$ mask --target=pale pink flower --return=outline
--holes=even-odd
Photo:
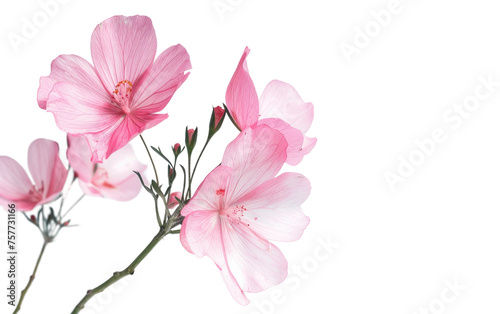
[[[67,133],[85,135],[92,150],[92,162],[100,162],[125,145],[134,137],[147,129],[156,125],[168,117],[168,114],[154,114],[165,108],[174,93],[186,79],[189,73],[184,73],[191,68],[188,52],[180,45],[172,46],[159,55],[155,62],[157,44],[155,32],[150,19],[144,16],[115,16],[104,21],[95,28],[91,38],[91,53],[94,66],[81,57],[74,55],[61,55],[52,62],[50,75],[41,78],[38,93],[38,103],[41,108],[53,113],[58,127]]]
[[[0,205],[6,207],[10,204],[15,204],[17,210],[28,211],[39,205],[50,202],[60,194],[64,186],[67,175],[67,169],[63,164],[59,156],[59,147],[57,143],[53,141],[45,139],[37,139],[30,144],[28,151],[28,167],[34,181],[34,185],[26,172],[18,162],[11,158],[6,156],[0,156]]]
[[[291,165],[297,165],[302,160],[303,156],[309,153],[314,147],[316,143],[316,138],[309,138],[304,135],[311,126],[314,114],[314,108],[312,103],[305,103],[294,88],[287,83],[276,80],[271,81],[266,87],[259,99],[254,85],[249,73],[246,61],[250,49],[246,47],[235,72],[228,86],[226,93],[226,105],[233,119],[240,130],[259,125],[265,124],[280,131],[284,135],[288,142],[287,159],[287,163]]]
[[[183,245],[188,251],[199,257],[208,256],[216,263],[231,294],[238,303],[245,305],[249,303],[244,292],[260,292],[283,281],[287,275],[287,261],[279,249],[268,241],[294,241],[300,238],[310,219],[303,214],[300,206],[310,194],[310,183],[303,175],[296,173],[284,173],[276,177],[286,159],[287,142],[281,133],[265,125],[246,129],[227,147],[221,164],[207,176],[181,213],[185,217],[181,229],[180,238]]]
[[[80,187],[86,195],[95,196],[100,196],[120,201],[128,201],[136,197],[139,193],[142,187],[138,178],[134,171],[141,173],[145,171],[146,166],[138,161],[135,156],[132,146],[128,144],[117,151],[102,163],[94,163],[90,161],[91,153],[86,140],[84,136],[78,136],[68,135],[68,144],[67,157],[70,165],[78,178]]]

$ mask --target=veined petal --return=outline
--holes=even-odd
[[[133,16],[129,17],[121,16],[114,16],[97,25],[91,37],[91,52],[94,65],[107,91],[111,93],[120,81],[127,80],[134,84],[139,80],[141,76],[153,63],[156,52],[157,42],[155,32],[150,18],[143,16]]]
[[[32,142],[28,150],[28,164],[30,172],[35,182],[36,187],[43,190],[42,201],[49,201],[61,192],[65,183],[67,175],[67,169],[63,164],[59,156],[59,145],[53,141],[45,139],[38,139]]]
[[[202,257],[207,255],[219,265],[223,264],[223,257],[221,247],[221,231],[219,215],[217,211],[194,211],[185,217],[181,229],[181,242],[183,245],[188,244],[189,250],[198,257]]]
[[[91,151],[86,138],[82,136],[68,134],[67,139],[68,143],[67,156],[68,161],[71,167],[77,175],[80,182],[91,183],[94,167],[94,163],[91,162]]]
[[[157,112],[162,110],[167,104],[175,92],[187,78],[190,73],[184,73],[191,69],[191,65],[189,55],[186,50],[182,45],[178,44],[167,49],[156,59],[151,68],[146,74],[134,91],[132,95],[132,99],[131,110],[138,109],[146,110],[149,112]]]
[[[261,119],[266,118],[278,118],[283,120],[288,123],[293,127],[298,129],[304,134],[311,126],[314,115],[314,108],[312,103],[305,103],[295,89],[291,85],[281,81],[273,80],[267,85],[262,94],[259,101],[260,105],[260,115]]]
[[[104,159],[108,158],[111,154],[124,146],[134,137],[142,131],[141,127],[129,116],[124,115],[106,130],[95,134],[85,134],[89,142],[92,153],[92,157],[91,161],[97,163],[102,163]]]
[[[269,240],[282,241],[295,241],[299,239],[309,222],[309,218],[303,214],[300,205],[306,200],[310,193],[311,187],[309,181],[303,175],[296,173],[285,173],[264,183],[254,190],[235,201],[238,205],[246,208],[245,214],[241,217],[242,223],[262,237]]]
[[[35,206],[38,200],[34,200],[30,203],[32,208],[25,208],[31,206],[25,206],[22,208],[17,202],[29,197],[31,188],[33,184],[29,178],[26,172],[17,161],[7,156],[0,156],[0,205],[6,206],[10,203],[14,202],[19,209],[24,210],[30,210]]]
[[[287,157],[286,149],[288,145],[286,139],[280,132],[273,129],[266,125],[261,125],[252,129],[248,128],[242,131],[239,136],[228,145],[223,156],[222,165],[232,168],[232,172],[227,185],[226,196],[227,204],[233,204],[233,200],[235,200],[249,192],[264,182],[274,177],[282,167]]]
[[[134,115],[130,114],[128,115],[122,115],[112,124],[108,128],[97,133],[92,133],[84,134],[88,141],[91,148],[92,156],[91,162],[102,163],[104,159],[108,158],[116,151],[123,147],[128,143],[136,136],[145,130],[154,126],[167,118],[167,114]]]
[[[195,211],[208,211],[213,210],[218,211],[224,208],[227,191],[226,192],[228,179],[231,174],[231,168],[221,165],[216,168],[210,173],[207,176],[201,184],[187,205],[182,208],[181,215],[186,216]]]
[[[37,96],[39,107],[46,110],[46,104],[50,93],[57,82],[66,82],[74,84],[94,93],[100,95],[102,99],[111,98],[110,94],[106,91],[92,65],[84,59],[75,55],[60,55],[51,63],[51,72],[49,76],[40,78],[40,84]]]
[[[261,238],[244,225],[232,222],[231,219],[221,219],[222,237],[228,268],[238,283],[242,291],[249,292],[259,292],[284,281],[288,272],[288,265],[286,259],[277,247]]]
[[[180,240],[185,249],[199,257],[207,256],[212,259],[219,269],[228,289],[235,300],[242,305],[248,304],[249,302],[232,273],[228,266],[225,249],[225,240],[223,237],[223,232],[221,226],[222,222],[217,211],[206,211],[195,211],[186,216],[181,227]]]
[[[247,47],[246,47],[233,76],[228,86],[226,93],[226,105],[232,117],[240,129],[241,130],[254,125],[257,121],[259,117],[259,101],[254,84],[249,74],[246,62],[246,58],[251,50]]]
[[[100,132],[110,127],[123,117],[123,111],[118,107],[111,104],[109,99],[98,93],[94,93],[90,90],[85,89],[85,87],[65,82],[59,82],[54,85],[47,102],[47,111],[54,113],[56,123],[59,128],[67,133],[76,134],[93,133]]]
[[[266,118],[268,119],[259,120],[256,125],[262,125],[264,124],[282,133],[286,140],[288,144],[287,151],[287,158],[286,163],[287,163],[293,166],[298,165],[303,158],[304,154],[302,150],[302,146],[304,141],[304,136],[301,131],[291,126],[283,120],[276,118]]]

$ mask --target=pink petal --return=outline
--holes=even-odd
[[[67,177],[67,169],[63,164],[59,156],[59,145],[53,141],[45,139],[38,139],[32,142],[28,150],[28,164],[30,172],[38,189],[43,189],[42,200],[44,202],[52,200],[55,197],[62,191]]]
[[[224,263],[223,260],[224,258],[221,251],[221,243],[220,236],[221,232],[220,227],[220,219],[217,211],[195,211],[185,217],[181,229],[181,242],[187,249],[198,257],[202,257],[208,255],[219,265]]]
[[[316,144],[317,140],[316,138],[310,138],[306,136],[304,136],[304,142],[302,146],[302,151],[304,155],[308,154],[314,148]]]
[[[247,47],[246,47],[235,72],[228,86],[226,93],[226,105],[232,117],[238,126],[240,130],[253,126],[257,121],[259,117],[259,100],[252,80],[249,74],[246,62],[246,58],[251,50]]]
[[[75,134],[92,133],[100,132],[108,128],[122,118],[124,114],[122,110],[117,106],[111,105],[110,100],[99,93],[95,93],[91,90],[86,89],[84,86],[71,84],[66,82],[57,82],[54,86],[47,102],[47,111],[52,112],[59,128],[67,133]]]
[[[94,163],[91,162],[91,153],[90,148],[86,139],[84,136],[80,136],[72,135],[68,134],[67,139],[68,141],[67,158],[70,165],[78,177],[80,182],[89,183],[92,181],[92,177],[94,169]]]
[[[142,187],[137,177],[133,171],[137,171],[141,173],[147,168],[136,159],[132,146],[129,144],[117,151],[101,164],[97,165],[91,162],[91,151],[84,136],[78,136],[68,135],[68,143],[69,147],[67,152],[68,160],[76,173],[77,173],[80,185],[85,194],[93,196],[102,196],[119,201],[127,201],[136,197],[139,193]],[[97,167],[104,170],[107,176],[106,182],[99,186],[94,185],[94,172]]]
[[[181,215],[186,216],[197,211],[210,211],[214,210],[217,211],[224,207],[226,194],[227,184],[229,177],[231,174],[231,168],[221,165],[216,168],[210,173],[207,176],[201,184],[187,205],[182,208]]]
[[[129,177],[122,181],[117,185],[112,187],[106,186],[100,187],[99,191],[104,197],[118,201],[129,201],[137,197],[140,192],[142,187],[136,175],[133,173]]]
[[[31,210],[38,203],[39,199],[34,199],[30,197],[30,190],[33,185],[26,172],[18,162],[11,158],[6,156],[0,156],[0,205],[5,207],[9,204],[15,203],[17,209],[25,211],[26,210]]]
[[[224,280],[233,298],[240,304],[245,305],[249,302],[241,288],[228,267],[227,259],[224,246],[225,241],[222,237],[221,221],[217,211],[211,211],[206,210],[202,211],[195,211],[185,217],[181,229],[180,240],[185,249],[199,257],[208,256],[212,259],[219,269]]]
[[[226,256],[228,268],[243,291],[248,292],[260,292],[284,281],[288,273],[287,261],[279,249],[275,246],[259,237],[248,228],[229,219],[221,218],[223,248]]]
[[[142,174],[145,170],[146,166],[138,161],[133,150],[132,146],[128,144],[114,153],[99,166],[107,171],[108,179],[105,185],[98,188],[101,193],[104,197],[120,201],[128,201],[133,199],[140,193],[142,186],[136,175],[133,171],[136,171]]]
[[[141,190],[141,185],[136,174],[132,171],[136,171],[142,173],[146,170],[147,166],[139,162],[135,155],[132,145],[128,144],[111,155],[108,159],[104,160],[101,166],[103,168],[107,171],[109,178],[108,182],[113,185],[118,186],[126,181],[130,181],[132,178],[137,190]]]
[[[90,196],[100,197],[103,196],[100,190],[99,190],[94,186],[90,183],[88,183],[82,180],[79,180],[79,184],[82,191],[85,195]]]
[[[295,241],[299,239],[309,222],[309,218],[303,214],[300,206],[307,198],[310,192],[311,188],[309,181],[303,175],[296,173],[285,173],[262,184],[254,190],[235,201],[240,207],[243,206],[247,209],[242,219],[243,225],[247,225],[252,230],[265,239],[279,241]]]
[[[140,83],[136,84],[136,88],[133,93],[132,98],[131,110],[143,109],[147,112],[157,112],[162,110],[167,104],[175,92],[187,78],[189,73],[185,74],[185,72],[191,69],[191,65],[189,55],[186,50],[181,44],[169,48],[162,53],[153,64],[150,70],[144,76]]]
[[[286,163],[287,163],[293,166],[298,165],[303,158],[304,154],[302,148],[304,137],[301,131],[297,129],[292,127],[287,123],[280,119],[274,118],[266,118],[268,119],[259,120],[256,125],[266,125],[282,133],[286,140],[288,144],[287,151],[287,158]]]
[[[74,55],[60,55],[51,63],[51,72],[49,76],[40,78],[40,84],[37,97],[40,108],[46,109],[46,105],[49,95],[54,85],[58,82],[68,82],[79,86],[86,90],[90,90],[92,93],[100,95],[103,98],[109,98],[111,97],[104,88],[92,65],[82,58]]]
[[[227,185],[226,199],[229,204],[234,200],[251,191],[264,182],[274,177],[280,170],[287,158],[286,150],[288,145],[284,136],[279,132],[265,125],[261,125],[252,129],[248,128],[242,131],[239,136],[228,145],[223,156],[222,165],[227,166],[233,169]]]
[[[120,16],[114,16],[104,21],[95,28],[91,38],[91,51],[93,62],[106,90],[111,93],[120,81],[127,80],[134,84],[138,82],[141,76],[150,67],[154,60],[157,44],[155,32],[150,19],[145,16],[134,16],[130,17]]]
[[[102,132],[93,134],[85,134],[90,144],[92,151],[92,162],[101,162],[128,143],[136,136],[145,130],[153,127],[162,121],[168,118],[168,114],[151,114],[142,116],[129,114],[129,115],[124,116],[114,124]]]
[[[260,113],[261,119],[266,118],[278,118],[283,120],[295,128],[299,129],[302,133],[306,133],[311,126],[314,115],[314,108],[312,103],[305,103],[294,88],[289,84],[277,80],[273,80],[267,85],[260,98]]]

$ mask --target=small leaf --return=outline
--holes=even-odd
[[[156,148],[152,146],[151,147],[153,151],[154,151],[160,156],[168,162],[171,167],[173,167],[172,163],[169,160],[161,151],[160,147]]]

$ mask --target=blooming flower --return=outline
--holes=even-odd
[[[144,172],[146,167],[137,160],[131,145],[129,144],[120,149],[102,163],[91,163],[90,158],[91,153],[86,140],[84,136],[78,136],[68,135],[68,144],[67,157],[70,164],[79,180],[80,186],[85,194],[92,196],[101,196],[119,201],[127,201],[136,197],[139,193],[142,187],[137,177],[132,171]]]
[[[268,241],[294,241],[300,238],[309,221],[300,208],[310,193],[310,182],[299,173],[284,173],[276,177],[286,160],[287,141],[281,133],[265,125],[243,130],[237,138],[226,147],[221,165],[215,169],[207,176],[181,213],[185,217],[181,227],[180,239],[185,249],[199,257],[208,256],[216,263],[231,294],[237,302],[244,305],[250,303],[243,292],[259,292],[283,281],[287,275],[287,261],[279,249]]]
[[[26,172],[18,162],[7,156],[0,156],[0,205],[6,207],[10,204],[14,203],[17,209],[24,211],[29,211],[35,207],[49,202],[58,196],[64,187],[67,175],[67,170],[63,164],[59,156],[59,147],[57,143],[53,141],[45,139],[37,139],[30,144],[28,151],[28,167],[34,181],[34,185]]]
[[[249,73],[246,61],[250,49],[246,47],[235,72],[228,86],[226,93],[226,104],[232,118],[239,129],[242,130],[246,128],[264,124],[276,129],[284,135],[288,142],[287,161],[290,165],[296,165],[302,160],[303,156],[309,153],[314,147],[316,143],[316,138],[309,138],[304,135],[311,126],[314,114],[314,109],[312,103],[305,103],[294,88],[287,83],[276,80],[271,81],[266,87],[259,99],[254,85]]]
[[[188,52],[180,45],[172,46],[159,55],[154,62],[157,45],[155,32],[150,19],[144,16],[115,16],[104,21],[95,28],[91,38],[91,53],[94,66],[81,57],[74,55],[61,55],[52,62],[50,75],[41,78],[38,93],[38,103],[41,108],[53,113],[58,127],[69,134],[83,134],[87,139],[92,151],[92,162],[100,162],[125,145],[136,135],[166,119],[169,114],[154,114],[165,108],[174,93],[186,79],[189,73],[184,73],[191,68]]]

